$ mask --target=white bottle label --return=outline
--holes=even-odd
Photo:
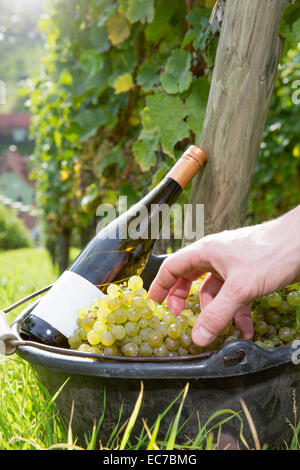
[[[97,300],[104,295],[96,286],[81,276],[71,271],[65,271],[41,300],[31,313],[47,322],[66,337],[70,337],[76,328],[77,313],[78,309],[87,307],[88,308],[93,301]]]

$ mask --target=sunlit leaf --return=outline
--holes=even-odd
[[[116,14],[108,19],[107,24],[108,36],[113,45],[117,45],[122,43],[129,37],[130,33],[128,22],[125,16],[119,13]]]

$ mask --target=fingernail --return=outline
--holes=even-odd
[[[214,338],[214,335],[213,335],[204,328],[205,327],[200,326],[194,334],[194,338],[195,342],[201,346],[205,346],[209,344]]]

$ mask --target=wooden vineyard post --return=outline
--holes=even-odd
[[[283,43],[278,35],[282,11],[289,4],[288,0],[227,0],[218,47],[200,146],[207,152],[208,160],[204,170],[195,177],[192,187],[190,203],[204,203],[205,223],[205,235],[239,227],[244,223],[248,200],[263,132],[272,94]]]

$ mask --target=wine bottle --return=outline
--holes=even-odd
[[[184,153],[161,182],[140,201],[110,223],[97,234],[82,251],[67,271],[62,274],[49,291],[23,321],[20,328],[21,333],[28,339],[59,347],[68,347],[67,339],[73,332],[76,327],[77,309],[85,307],[105,293],[106,287],[111,282],[120,283],[126,281],[132,274],[140,274],[145,266],[154,244],[161,230],[164,220],[168,212],[161,209],[172,205],[185,187],[206,161],[206,154],[201,148],[192,145]]]

